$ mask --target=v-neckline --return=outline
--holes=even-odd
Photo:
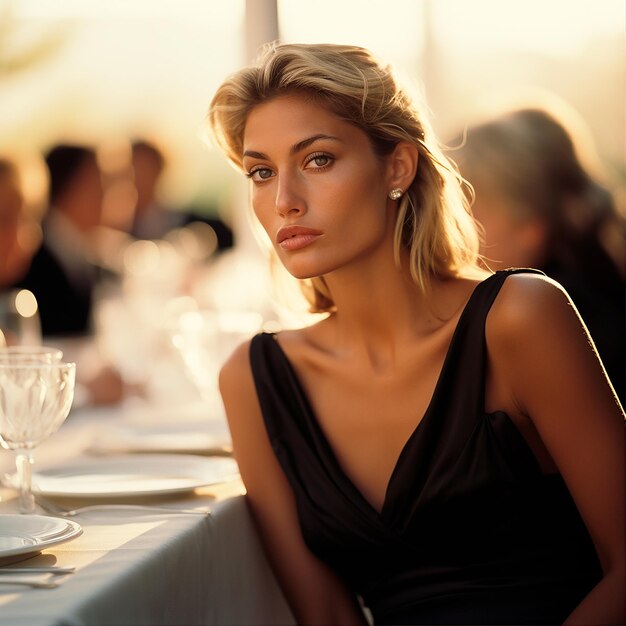
[[[422,425],[430,416],[444,382],[446,375],[449,370],[448,363],[454,348],[457,343],[471,304],[477,296],[478,289],[497,274],[493,274],[477,284],[472,291],[466,302],[460,315],[447,348],[446,353],[428,404],[422,416],[400,450],[386,484],[383,500],[380,510],[375,507],[366,497],[340,463],[336,453],[321,425],[297,372],[283,348],[280,344],[275,333],[268,333],[279,354],[286,365],[292,377],[297,391],[308,413],[310,422],[329,453],[330,461],[353,493],[376,517],[380,521],[384,520],[386,512],[391,505],[389,500],[390,488],[397,474],[400,463],[407,451],[422,429]]]

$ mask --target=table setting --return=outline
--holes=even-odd
[[[64,454],[61,461],[54,453],[55,460],[38,469],[34,467],[35,450],[58,431],[70,413],[75,383],[75,363],[63,362],[61,349],[42,346],[13,346],[0,349],[0,444],[15,455],[15,469],[0,474],[3,486],[17,492],[16,507],[20,514],[30,514],[29,518],[11,514],[0,518],[0,559],[30,552],[27,547],[41,544],[41,536],[27,532],[28,524],[46,521],[41,512],[66,517],[74,516],[86,511],[123,509],[165,513],[208,512],[189,508],[160,506],[156,501],[189,494],[202,487],[238,480],[239,474],[236,462],[232,457],[225,420],[217,419],[194,423],[192,432],[183,424],[163,423],[159,426],[136,417],[124,426],[87,425],[83,415],[85,439],[72,441],[73,455]],[[55,543],[73,538],[83,530],[74,524],[65,524],[67,533],[54,532]],[[209,434],[208,424],[212,424],[214,435],[198,438],[199,433]],[[71,506],[61,506],[60,500],[71,500]],[[90,440],[98,445],[85,445]]]
[[[194,290],[184,293],[172,282],[159,247],[160,263],[151,266],[148,246],[141,244],[126,260],[121,283],[101,291],[96,300],[94,335],[81,342],[73,338],[55,338],[50,347],[42,337],[28,345],[0,347],[0,626],[90,626],[142,624],[149,626],[228,624],[294,624],[293,619],[267,561],[249,513],[216,383],[219,366],[238,342],[260,330],[268,317],[256,301],[250,302],[254,289],[238,290],[232,277],[233,266],[249,276],[256,263],[229,261],[212,264]],[[83,387],[102,366],[112,366],[121,376],[125,393],[119,401],[100,404]],[[73,380],[55,394],[23,375],[20,386],[7,386],[7,350],[13,360],[28,361],[17,369],[54,381],[50,374],[73,369]],[[64,397],[55,414],[44,398]],[[23,422],[40,424],[38,434]],[[19,438],[7,428],[19,429]]]
[[[119,405],[100,407],[81,405],[71,411],[75,366],[64,358],[63,350],[42,346],[13,348],[9,359],[7,347],[0,349],[0,573],[0,626],[104,625],[239,624],[294,623],[268,565],[249,516],[225,418],[216,405],[193,393],[170,402],[131,398]]]
[[[48,567],[5,567],[38,554],[43,550],[66,542],[82,534],[82,527],[76,522],[35,514],[37,510],[32,489],[32,467],[34,463],[34,449],[57,430],[67,417],[72,403],[75,380],[75,363],[62,361],[62,351],[53,348],[22,346],[14,346],[0,350],[0,444],[15,453],[15,472],[13,476],[13,486],[18,494],[18,514],[0,514],[0,585],[23,586],[34,588],[53,588],[57,586],[56,575],[73,572],[72,567],[58,568]]]

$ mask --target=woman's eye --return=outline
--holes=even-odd
[[[310,156],[305,164],[308,166],[312,166],[313,169],[323,169],[327,167],[331,164],[334,159],[330,155],[319,153]]]
[[[264,181],[272,177],[273,173],[271,169],[263,167],[258,168],[254,169],[247,173],[247,177],[251,179],[256,182]]]

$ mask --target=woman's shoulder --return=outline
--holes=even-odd
[[[561,306],[565,303],[571,303],[571,299],[563,286],[557,281],[540,272],[533,272],[515,271],[507,274],[502,284],[499,295],[494,303],[494,310],[500,314],[518,317],[523,317],[534,312],[548,312],[552,308]]]
[[[585,325],[566,291],[557,281],[540,274],[516,273],[507,276],[486,318],[485,338],[490,366],[493,396],[504,400],[508,414],[529,417],[534,422],[548,422],[550,418],[543,420],[544,415],[550,415],[550,407],[558,402],[565,406],[569,402],[560,392],[573,384],[581,398],[593,398],[606,383],[594,346]]]
[[[487,332],[490,337],[505,344],[522,342],[530,336],[538,337],[561,321],[568,320],[580,321],[578,313],[569,295],[560,283],[541,273],[518,272],[507,275],[489,313],[487,320]]]
[[[237,346],[223,363],[220,369],[219,378],[219,383],[222,391],[233,383],[238,382],[243,384],[250,373],[250,348],[253,338],[244,341]]]

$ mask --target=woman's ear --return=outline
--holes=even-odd
[[[405,192],[412,183],[417,171],[418,161],[418,151],[417,147],[409,142],[401,141],[395,147],[389,158],[389,177],[388,182],[390,189],[398,188]]]

